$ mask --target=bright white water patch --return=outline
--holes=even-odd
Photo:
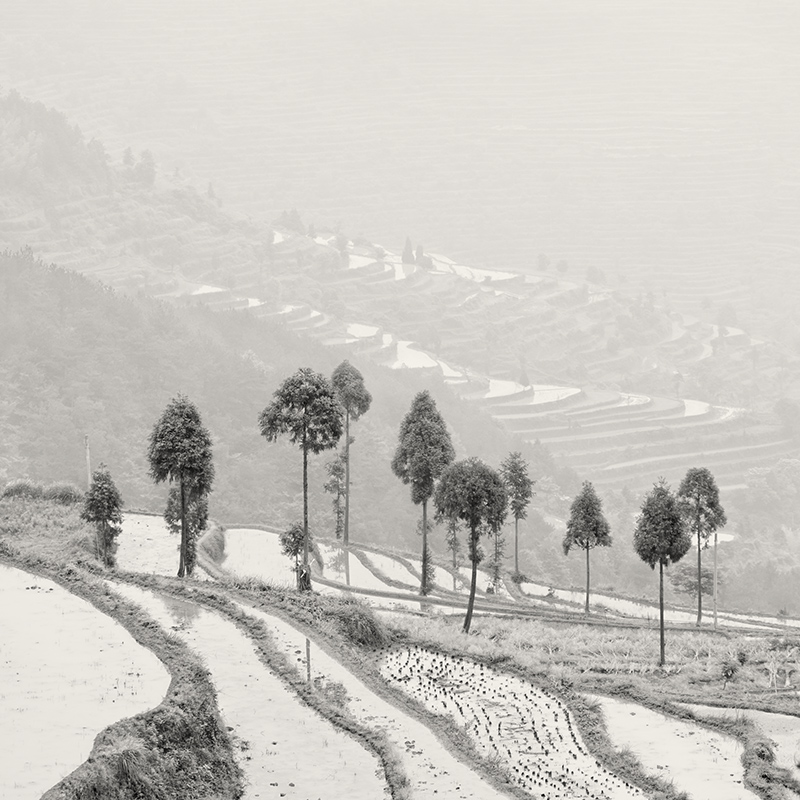
[[[445,749],[430,729],[376,694],[344,666],[328,655],[302,633],[280,619],[257,609],[240,605],[241,610],[263,622],[271,634],[275,645],[298,664],[301,672],[305,672],[311,682],[321,685],[329,685],[332,681],[341,684],[347,692],[347,710],[359,721],[370,728],[383,730],[401,757],[403,769],[410,781],[413,798],[436,800],[499,799],[501,795]]]
[[[440,360],[439,365],[445,378],[465,378],[464,372],[459,370],[455,369],[444,362]]]
[[[690,704],[681,704],[701,716],[715,716],[733,719],[743,717],[752,721],[765,736],[773,741],[775,745],[776,764],[790,771],[796,780],[800,780],[800,766],[797,762],[800,755],[800,717],[751,709],[723,708]]]
[[[640,395],[621,393],[618,405],[621,406],[631,406],[644,405],[648,403],[650,399],[647,395]]]
[[[397,360],[390,365],[392,369],[407,368],[434,368],[438,366],[438,362],[426,353],[412,347],[413,342],[407,341],[397,341]]]
[[[175,633],[203,658],[217,690],[219,707],[224,721],[248,747],[237,755],[247,783],[244,798],[285,796],[291,800],[339,800],[343,797],[354,800],[371,800],[388,796],[386,784],[376,776],[382,773],[380,762],[354,739],[342,732],[299,700],[284,683],[261,663],[251,640],[230,621],[193,603],[165,598],[135,586],[111,584],[112,588],[141,606],[165,628]]]
[[[163,518],[149,515],[125,513],[123,517],[122,532],[118,539],[117,565],[121,570],[163,575],[176,575],[179,567],[179,554],[180,536],[170,532]],[[195,567],[192,578],[206,581],[208,577],[200,567]]]
[[[389,578],[405,584],[413,591],[419,580],[404,563],[390,556],[378,553],[370,552],[364,552],[365,556],[372,565]]]
[[[158,706],[168,689],[171,677],[161,662],[148,650],[139,645],[120,624],[53,582],[0,564],[0,713],[5,731],[0,749],[0,795],[6,800],[28,800],[43,793],[86,760],[98,733],[114,722]]]
[[[435,254],[429,254],[437,271],[454,274],[472,281],[481,282],[487,279],[492,280],[508,280],[518,277],[516,273],[478,268],[473,268],[458,264],[449,258]]]
[[[709,412],[710,404],[704,401],[690,400],[686,399],[683,400],[684,406],[684,417],[690,417],[703,415]]]
[[[486,592],[488,587],[493,586],[490,575],[479,568],[476,575],[476,589],[481,592]],[[459,572],[464,585],[464,591],[468,592],[471,585],[471,581],[472,571],[471,566],[459,566]],[[501,587],[501,593],[506,593],[505,587]]]
[[[190,293],[194,296],[199,295],[224,292],[223,288],[211,285],[201,285]]]
[[[256,529],[226,529],[225,534],[225,557],[220,566],[228,573],[246,577],[254,577],[279,586],[295,587],[296,583],[293,560],[282,553],[278,534]]]
[[[464,658],[443,655],[415,647],[388,653],[380,671],[389,683],[401,689],[434,713],[449,716],[459,726],[464,728],[481,754],[488,759],[499,761],[511,774],[517,784],[537,797],[546,797],[552,800],[625,800],[644,797],[642,792],[604,769],[586,749],[567,709],[560,701],[527,682]]]
[[[376,259],[372,257],[350,254],[348,258],[348,269],[359,269],[376,263]]]
[[[517,394],[525,391],[526,387],[514,381],[490,379],[489,384],[489,390],[484,397],[491,398],[500,397]]]
[[[693,800],[708,800],[713,797],[728,800],[756,800],[757,796],[743,786],[743,769],[740,761],[742,746],[734,739],[696,724],[676,719],[627,701],[599,696],[590,696],[601,705],[610,738],[617,748],[629,748],[649,772],[673,781],[677,789],[687,792]]]
[[[468,592],[469,588],[469,580],[465,581],[459,573],[455,577],[455,589],[454,586],[454,575],[449,570],[437,565],[431,565],[431,569],[433,573],[433,582],[440,588],[452,591],[457,591]],[[420,575],[422,570],[421,565],[421,559],[405,556],[405,560],[409,562]]]
[[[273,244],[278,244],[284,241],[285,238],[283,234],[277,231],[273,231]],[[319,239],[316,240],[319,241]]]
[[[365,338],[373,336],[378,333],[379,327],[356,323],[348,324],[346,331],[349,335],[358,338]]]

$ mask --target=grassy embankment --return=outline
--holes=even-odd
[[[233,744],[220,717],[210,675],[195,654],[178,639],[166,633],[136,606],[110,593],[98,576],[102,573],[93,556],[94,531],[79,519],[78,505],[43,499],[21,497],[0,499],[0,562],[53,580],[120,623],[143,646],[150,650],[163,662],[173,678],[163,702],[153,710],[120,721],[99,732],[88,760],[46,793],[46,800],[67,800],[102,797],[111,800],[140,797],[175,800],[196,800],[200,798],[238,798],[243,792],[242,776],[233,756]]]

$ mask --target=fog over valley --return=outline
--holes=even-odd
[[[800,797],[800,146],[800,9],[792,2],[542,2],[364,2],[7,0],[0,15],[0,430],[0,712],[18,736],[0,757],[0,798],[84,798],[518,798],[791,800]]]

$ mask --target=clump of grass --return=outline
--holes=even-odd
[[[64,482],[54,482],[43,488],[43,498],[64,505],[72,505],[83,501],[84,493],[72,484]]]
[[[388,632],[385,627],[377,618],[369,607],[354,599],[345,598],[340,601],[340,612],[337,616],[337,623],[342,634],[352,642],[361,646],[378,649],[388,645],[390,638]]]
[[[44,490],[41,484],[26,478],[22,478],[7,482],[0,494],[1,499],[26,499],[28,500],[39,499],[43,498]]]
[[[212,523],[211,528],[203,535],[198,543],[198,550],[202,551],[214,564],[219,565],[223,560],[225,556],[225,529],[216,523]]]

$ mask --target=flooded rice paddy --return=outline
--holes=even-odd
[[[171,677],[161,662],[148,650],[138,644],[120,624],[54,582],[11,567],[0,565],[0,717],[7,732],[0,748],[0,795],[6,800],[27,800],[40,795],[87,760],[97,734],[114,722],[158,706],[168,690]]]

